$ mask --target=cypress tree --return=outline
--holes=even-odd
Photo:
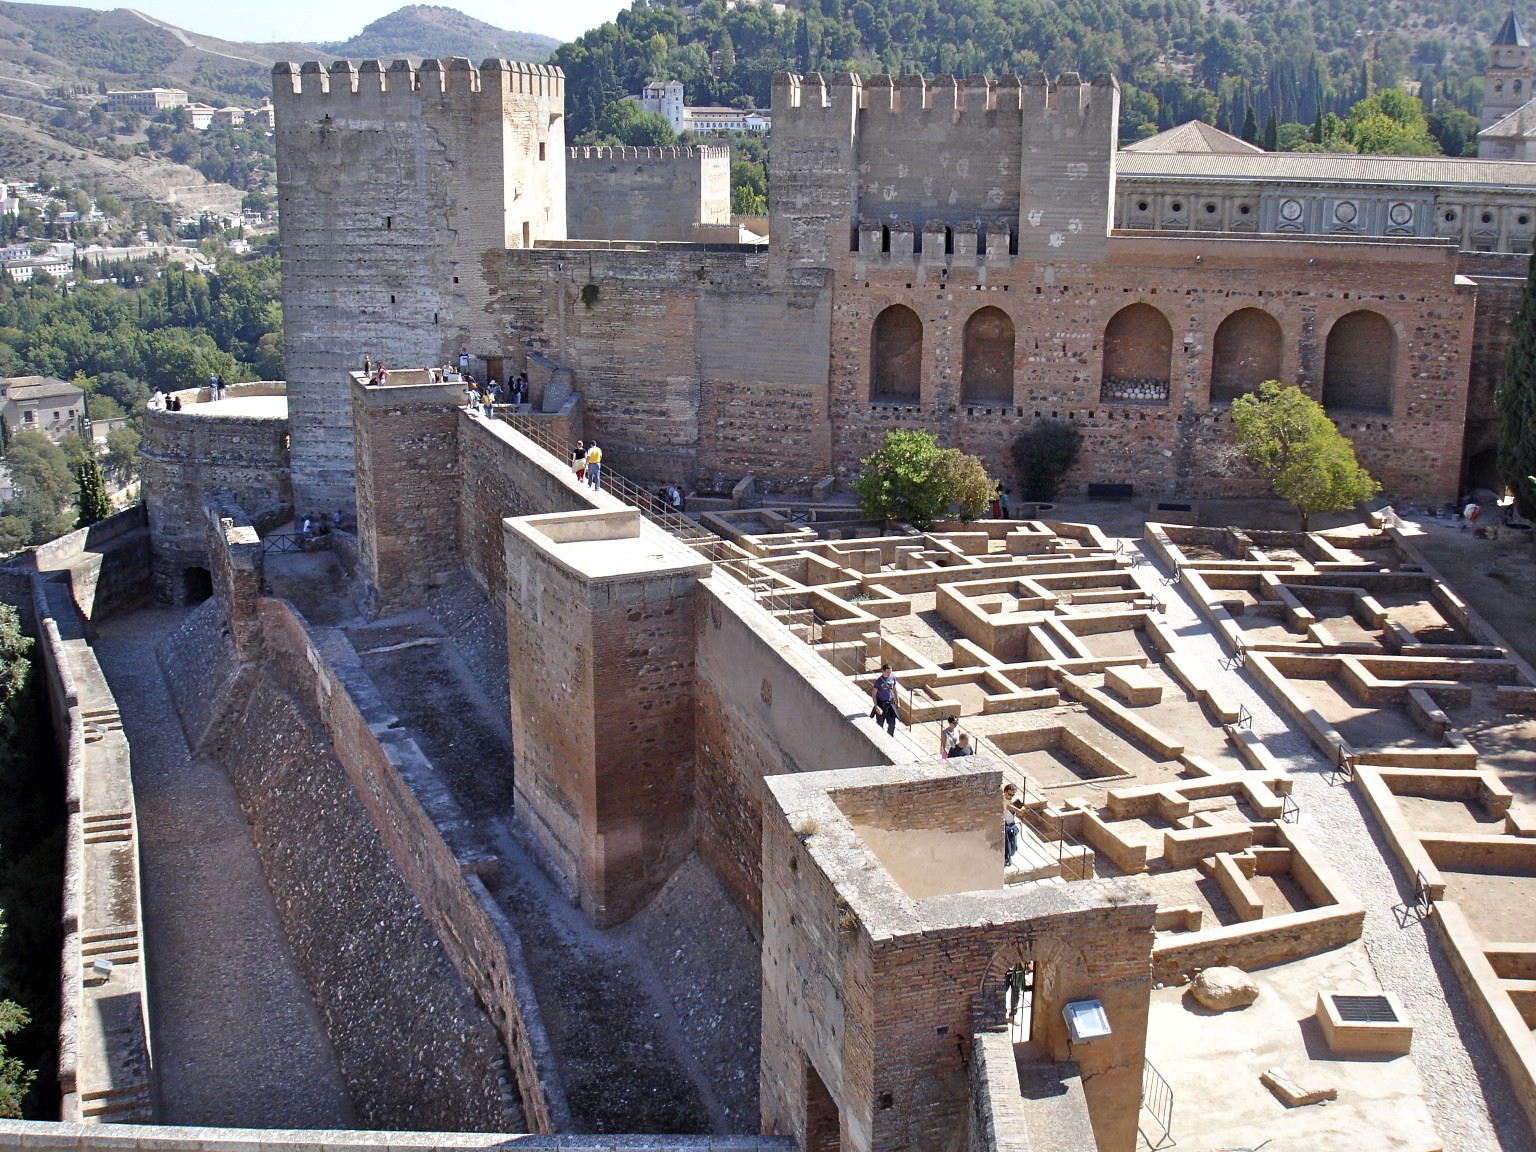
[[[1320,100],[1317,110],[1312,131],[1312,142],[1316,144],[1323,144],[1323,111],[1321,102]]]
[[[1273,152],[1278,151],[1278,128],[1275,110],[1271,107],[1267,119],[1264,131],[1263,146],[1266,151]]]
[[[104,476],[93,455],[77,465],[75,471],[78,487],[76,502],[78,511],[77,528],[89,527],[113,514],[114,509],[105,487]]]
[[[1517,311],[1511,323],[1511,337],[1502,385],[1494,398],[1500,419],[1500,436],[1497,461],[1500,473],[1515,495],[1519,512],[1527,521],[1536,518],[1536,441],[1536,247],[1533,247],[1527,282]]]
[[[1243,140],[1251,144],[1257,144],[1259,139],[1257,122],[1253,104],[1248,102],[1245,111],[1241,136]]]

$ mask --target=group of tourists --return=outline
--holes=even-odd
[[[174,394],[168,395],[157,388],[151,395],[146,403],[146,408],[150,411],[182,411],[182,402],[178,396]]]

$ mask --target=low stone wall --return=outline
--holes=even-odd
[[[40,572],[66,572],[75,606],[84,620],[96,623],[110,614],[134,608],[148,598],[151,560],[146,508],[141,503],[86,528],[79,529],[37,547],[30,560]]]
[[[795,1152],[795,1141],[785,1136],[680,1136],[674,1135],[562,1136],[446,1131],[410,1133],[345,1130],[272,1130],[154,1126],[104,1126],[45,1122],[0,1120],[0,1144],[46,1152],[462,1152],[496,1152],[510,1148],[519,1152],[709,1152]]]
[[[89,646],[80,637],[80,621],[56,617],[74,610],[60,583],[48,589],[42,576],[34,573],[30,592],[38,642],[35,650],[64,767],[67,817],[63,884],[58,1075],[62,1097],[60,1111],[65,1120],[139,1124],[154,1119],[155,1097],[149,1046],[149,1014],[143,958],[137,822],[128,747],[110,690]],[[97,960],[111,963],[100,971],[93,966]]]

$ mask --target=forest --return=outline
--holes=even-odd
[[[637,0],[629,10],[558,49],[552,60],[566,71],[570,139],[619,136],[600,127],[610,105],[652,80],[680,79],[687,103],[766,108],[774,71],[989,74],[1072,71],[1115,74],[1122,83],[1122,137],[1129,141],[1195,118],[1276,143],[1350,144],[1343,134],[1324,135],[1320,120],[1331,113],[1343,120],[1359,102],[1383,90],[1409,85],[1420,95],[1431,132],[1444,120],[1451,126],[1436,138],[1436,151],[1466,148],[1468,124],[1479,110],[1487,43],[1506,10],[1461,2],[1449,8],[1419,0],[1393,5],[1351,0],[1315,5],[1269,0],[1243,0],[1216,16],[1198,0],[1092,0],[804,0],[780,12],[771,4],[704,0],[696,5]],[[1279,130],[1288,123],[1310,129],[1311,141]]]

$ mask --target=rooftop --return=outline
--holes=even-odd
[[[1116,155],[1116,170],[1121,177],[1144,177],[1331,183],[1400,186],[1483,186],[1497,188],[1536,189],[1536,163],[1451,157],[1412,157],[1311,153],[1256,153],[1246,154],[1163,150],[1152,151],[1125,149]]]
[[[1192,154],[1208,153],[1229,154],[1262,154],[1264,150],[1233,135],[1197,120],[1179,125],[1127,146],[1125,152]]]
[[[83,390],[75,385],[55,378],[42,376],[24,376],[0,380],[0,386],[10,399],[19,401],[45,398],[55,396],[71,396],[78,397],[83,395]]]

